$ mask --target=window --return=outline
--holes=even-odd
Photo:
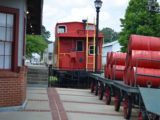
[[[94,47],[95,46],[91,45],[89,47],[89,54],[92,55],[94,54]],[[98,48],[98,55],[99,53],[99,46]],[[95,51],[96,53],[96,50]]]
[[[65,33],[66,31],[66,27],[64,26],[58,26],[58,33]]]
[[[0,69],[11,69],[12,58],[12,54],[13,38],[13,31],[14,15],[12,14],[8,14],[0,12]]]
[[[83,45],[84,47],[83,42],[84,41],[78,40],[77,43],[77,51],[81,52],[82,50],[83,52]]]
[[[94,47],[95,46],[91,45],[89,47],[89,54],[92,55],[94,54]]]
[[[94,25],[88,25],[86,28],[86,30],[95,30],[95,29]]]
[[[52,53],[49,53],[48,55],[48,59],[51,60],[52,60]]]

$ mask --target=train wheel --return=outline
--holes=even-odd
[[[138,120],[145,120],[143,116],[143,114],[141,110],[138,115]]]
[[[101,101],[103,98],[103,87],[102,84],[99,88],[98,92],[99,98]]]
[[[92,80],[90,87],[91,89],[91,93],[95,92],[94,91],[94,86],[95,88],[94,83]]]
[[[144,111],[140,111],[138,115],[138,120],[148,120],[146,114],[145,115]]]
[[[115,111],[119,111],[121,103],[121,97],[120,92],[116,91],[115,93],[114,102]]]
[[[105,93],[106,100],[106,104],[109,105],[110,105],[111,101],[111,91],[109,87],[107,87],[106,90],[106,95]]]
[[[98,94],[98,83],[96,83],[94,88],[96,89],[94,90],[95,92],[96,97]]]
[[[132,109],[132,100],[131,96],[126,96],[125,98],[123,108],[124,106],[124,117],[125,119],[129,119],[131,115]]]
[[[138,120],[146,120],[143,118],[143,114],[141,110],[138,115]]]

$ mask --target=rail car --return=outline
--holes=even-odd
[[[51,70],[50,68],[50,71],[54,71],[54,74],[56,74],[60,80],[62,82],[59,84],[69,84],[66,86],[74,86],[78,85],[82,86],[86,83],[87,73],[90,72],[94,72],[95,68],[95,42],[96,44],[95,37],[95,25],[91,23],[88,23],[87,20],[83,20],[83,22],[69,22],[57,23],[55,29],[55,42],[53,60],[53,66]],[[104,36],[102,34],[98,34],[98,41],[97,48],[98,46],[97,68],[99,72],[101,69],[102,46],[102,44]]]
[[[91,86],[91,92],[95,92],[95,95],[99,95],[99,99],[102,100],[104,95],[105,97],[106,103],[108,106],[111,102],[111,98],[114,97],[114,101],[115,111],[119,111],[122,102],[123,102],[123,106],[124,116],[125,119],[130,119],[131,114],[132,112],[132,108],[134,107],[139,109],[138,120],[159,120],[160,118],[160,62],[160,51],[159,53],[160,47],[160,38],[144,36],[136,35],[131,35],[128,45],[128,50],[126,54],[117,52],[115,54],[114,52],[108,53],[107,60],[107,65],[105,66],[105,70],[104,74],[90,74]]]

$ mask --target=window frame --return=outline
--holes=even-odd
[[[65,28],[65,32],[62,33],[66,33],[67,31],[67,26],[65,25],[58,25],[57,29],[57,33],[61,34],[61,32],[59,32],[59,27],[64,27]]]
[[[13,14],[14,18],[13,25],[13,37],[12,52],[11,67],[11,69],[0,69],[0,71],[5,71],[3,70],[7,71],[5,70],[9,71],[7,70],[11,71],[10,70],[14,72],[18,72],[18,46],[19,30],[19,9],[15,8],[11,8],[2,6],[0,6],[0,12],[2,13],[9,14]]]
[[[53,53],[49,52],[48,55],[48,60],[51,61],[53,56]],[[50,60],[50,58],[51,58],[51,59]]]
[[[93,30],[91,31],[95,30],[95,26],[93,25],[87,25],[86,28],[86,30]],[[89,29],[92,27],[94,29]]]
[[[76,51],[79,52],[84,52],[84,40],[77,40],[76,43]],[[82,43],[82,51],[79,51],[77,50],[78,46],[78,42],[81,41]]]
[[[89,51],[89,55],[94,55],[94,53],[92,54],[90,53],[91,51],[90,52],[90,47],[93,46],[93,53],[94,51],[94,45],[89,45]]]

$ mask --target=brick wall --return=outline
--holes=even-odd
[[[23,68],[20,68],[18,73],[7,71],[0,71],[0,107],[7,107],[14,106],[18,106],[22,105],[25,100],[26,96],[26,78],[27,68],[25,67],[21,67]]]

